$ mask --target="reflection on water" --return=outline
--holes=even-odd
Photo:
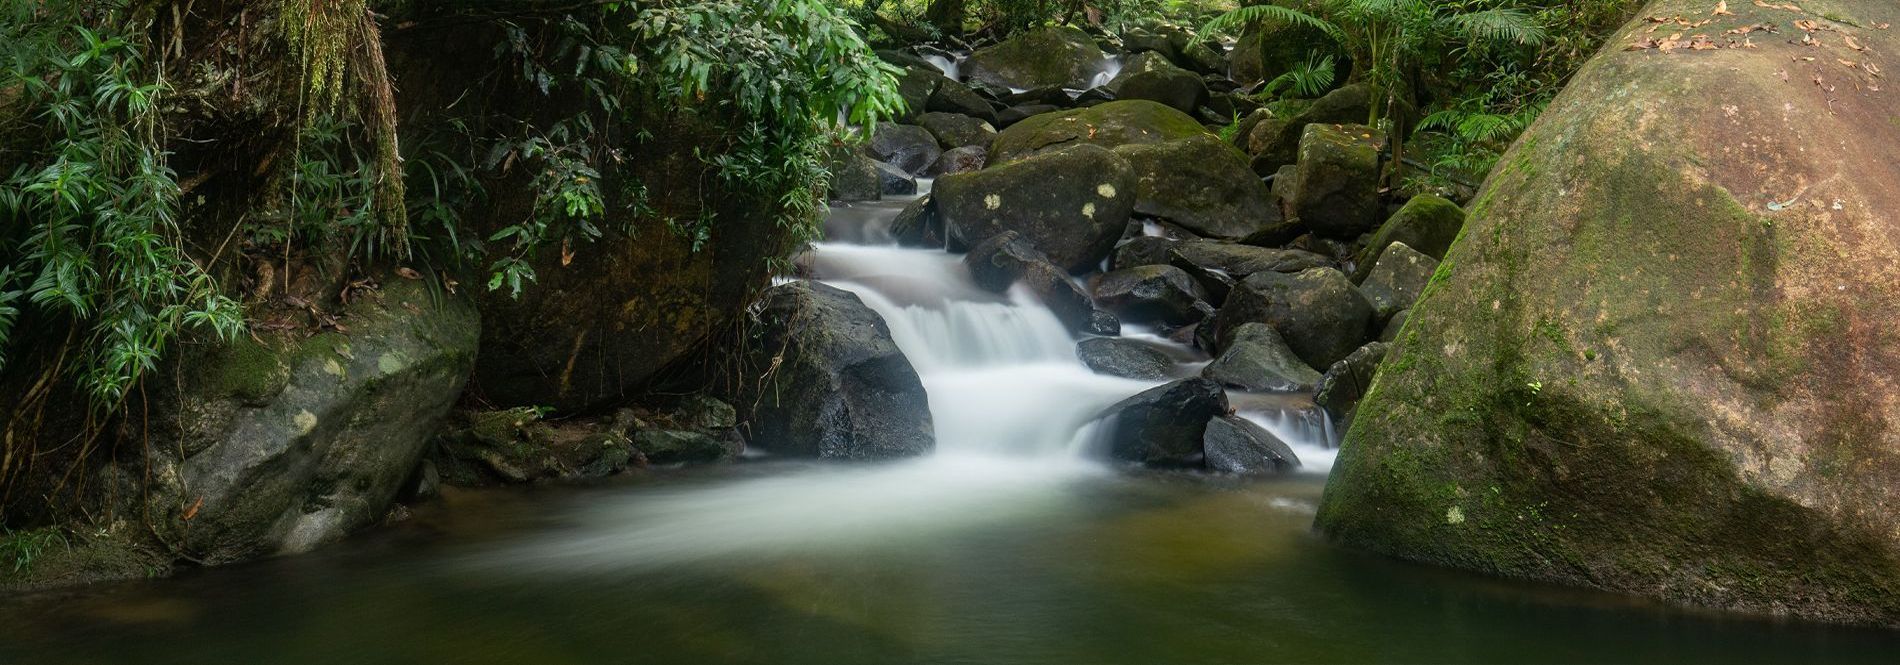
[[[317,554],[156,580],[0,601],[0,662],[51,665],[87,663],[385,663],[564,664],[568,663],[983,664],[1426,662],[1891,662],[1900,637],[1890,633],[1687,613],[1621,597],[1484,579],[1339,550],[1308,532],[1321,481],[1311,476],[1252,482],[1163,474],[1055,473],[969,459],[965,462],[842,468],[771,462],[702,469],[587,488],[456,493],[407,522]],[[949,473],[976,476],[953,483],[918,476]],[[945,485],[961,486],[968,495],[942,495]]]

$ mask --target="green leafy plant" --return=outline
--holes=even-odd
[[[1331,89],[1335,81],[1335,64],[1332,56],[1313,53],[1295,67],[1267,82],[1261,91],[1261,95],[1270,96],[1290,95],[1298,97],[1315,97]]]

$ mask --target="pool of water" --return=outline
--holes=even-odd
[[[406,520],[318,553],[184,575],[0,600],[0,662],[45,665],[92,663],[485,663],[1060,664],[1441,662],[1890,663],[1900,651],[1900,634],[1686,611],[1613,595],[1495,580],[1342,550],[1309,531],[1323,479],[1315,474],[1255,481],[1019,464],[942,458],[876,467],[839,467],[768,461],[629,477],[590,487],[452,493]]]

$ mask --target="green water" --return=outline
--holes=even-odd
[[[863,494],[806,505],[773,494],[799,491],[783,477],[833,489],[853,476],[782,463],[757,463],[632,478],[597,487],[455,493],[398,524],[311,555],[145,581],[0,600],[0,663],[481,664],[655,663],[890,664],[920,663],[1059,664],[1450,662],[1868,663],[1900,661],[1900,634],[1685,611],[1616,596],[1486,579],[1340,550],[1309,533],[1310,517],[1323,481],[1317,476],[1249,483],[1166,475],[1078,474],[1047,482],[970,487],[983,496],[921,495],[883,505],[853,505]],[[642,512],[646,505],[671,506],[683,512]],[[982,508],[980,519],[951,519]]]

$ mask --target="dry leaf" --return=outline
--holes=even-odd
[[[1726,0],[1721,0],[1711,14],[1714,15],[1735,15],[1728,9]]]
[[[1759,7],[1774,9],[1778,9],[1799,12],[1805,11],[1798,6],[1791,4],[1773,4],[1765,2],[1762,0],[1754,0],[1754,4]]]
[[[421,279],[422,276],[416,271],[407,267],[400,267],[396,269],[396,273],[400,276],[406,279],[415,280]]]
[[[1857,51],[1864,51],[1867,49],[1862,46],[1850,35],[1843,34],[1843,38],[1847,46]]]

